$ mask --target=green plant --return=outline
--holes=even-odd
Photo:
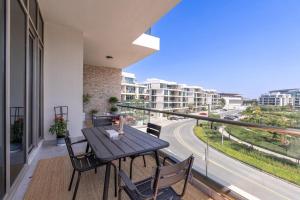
[[[111,105],[113,105],[117,103],[118,103],[119,99],[118,101],[118,98],[113,96],[114,97],[110,97],[108,101]]]
[[[89,103],[92,96],[88,93],[84,94],[83,95],[83,104],[88,104]]]
[[[92,116],[98,113],[100,111],[96,109],[91,109],[89,112],[90,116]]]
[[[116,105],[119,101],[117,97],[110,97],[108,101],[109,102],[111,106],[110,110],[113,114],[113,112],[117,112],[118,111],[118,107],[117,109]]]
[[[11,125],[11,142],[14,143],[22,143],[23,131],[23,120],[24,119],[20,118],[16,120],[15,121],[13,125]]]
[[[221,108],[224,108],[226,104],[226,100],[223,98],[220,99],[220,104]]]
[[[113,113],[118,111],[118,108],[116,106],[112,106],[110,109],[111,112]]]
[[[51,125],[49,129],[49,132],[52,134],[56,134],[57,138],[61,138],[64,137],[67,131],[67,121],[62,117],[56,117],[54,120],[54,124]]]

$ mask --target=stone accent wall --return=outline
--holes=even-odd
[[[121,74],[122,70],[116,68],[102,67],[96,66],[84,65],[83,72],[83,93],[92,95],[90,102],[84,106],[84,112],[89,113],[91,109],[95,109],[99,110],[99,114],[103,114],[105,112],[109,112],[110,104],[109,106],[108,100],[110,97],[115,96],[120,100],[121,96]]]

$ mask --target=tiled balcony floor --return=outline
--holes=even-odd
[[[41,200],[39,199],[48,200],[60,200],[71,199],[73,190],[70,192],[67,189],[70,179],[72,171],[72,167],[68,156],[60,156],[39,161],[36,168],[26,193],[24,199],[29,200]],[[100,167],[97,174],[92,171],[84,173],[82,176],[77,195],[77,199],[101,199],[102,197],[104,175],[105,171],[105,167]],[[136,159],[134,165],[134,180],[139,180],[143,178],[148,177],[153,173],[155,164],[154,159],[148,156],[147,159],[147,168],[143,167],[142,159]],[[193,186],[189,184],[184,200],[206,200],[210,199],[209,197],[198,190]],[[112,169],[109,193],[109,199],[116,199],[113,192],[114,190],[113,171]],[[127,161],[123,163],[122,167],[127,173],[129,170],[129,163],[130,159],[127,159]],[[176,190],[181,189],[183,183],[180,183],[174,187]],[[124,193],[123,195],[123,199],[128,199]]]

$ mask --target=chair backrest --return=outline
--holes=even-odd
[[[65,141],[68,152],[73,168],[75,168],[74,158],[75,159],[76,159],[75,156],[72,146],[71,140],[70,139],[68,135],[66,135],[64,139],[65,139]]]
[[[161,130],[161,126],[155,124],[149,123],[147,124],[147,128],[146,132],[152,135],[153,135],[158,138],[160,137]]]
[[[184,184],[182,192],[180,195],[182,197],[184,196],[189,177],[190,177],[192,167],[194,159],[193,155],[190,156],[190,157],[183,161],[174,165],[163,166],[157,168],[153,187],[154,187],[154,200],[157,196],[159,188],[160,189],[171,187],[173,185],[183,180],[184,180]]]
[[[93,116],[93,120],[92,120],[94,128],[95,127],[108,126],[112,125],[113,121],[113,117],[109,116]]]

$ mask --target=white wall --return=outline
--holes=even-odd
[[[65,105],[69,106],[69,121],[68,126],[71,136],[80,136],[83,122],[83,107],[82,103],[83,85],[83,34],[80,32],[69,27],[46,22],[45,27],[44,72],[44,130],[45,140],[56,139],[48,131],[50,125],[53,121],[54,115],[54,106],[59,105]]]

